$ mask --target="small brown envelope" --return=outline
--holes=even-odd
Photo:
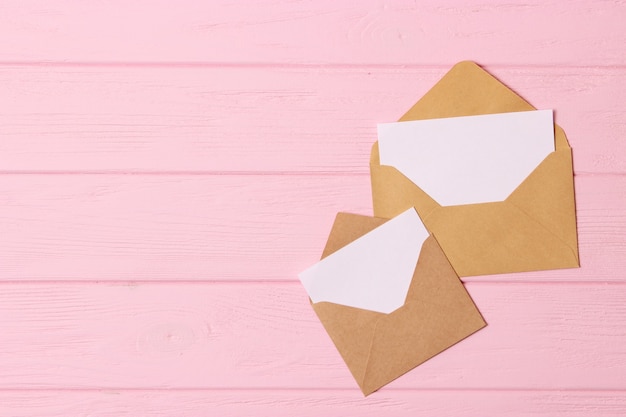
[[[325,302],[312,303],[312,306],[364,394],[368,395],[422,363],[487,325],[486,324],[437,242],[431,235],[424,241],[404,305],[398,309],[388,314]],[[385,219],[342,213],[338,213],[322,256],[322,259],[384,223]]]
[[[571,149],[563,130],[555,124],[555,151],[546,157],[524,181],[504,201],[443,207],[406,177],[393,167],[381,165],[377,143],[373,146],[370,163],[374,213],[377,217],[392,218],[411,207],[415,207],[426,227],[436,238],[456,272],[461,277],[490,274],[579,267]],[[465,61],[457,64],[399,120],[403,121],[534,110],[531,105],[474,63]]]

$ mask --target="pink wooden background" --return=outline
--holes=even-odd
[[[0,7],[0,416],[341,416],[348,415],[379,416],[624,416],[626,409],[626,3],[618,0],[579,0],[269,1],[133,1],[5,0]],[[467,286],[490,326],[364,400],[308,304],[295,275],[317,259],[337,210],[371,214],[368,157],[377,122],[395,120],[456,62],[473,58],[539,108],[553,108],[574,149],[581,269],[467,279]]]

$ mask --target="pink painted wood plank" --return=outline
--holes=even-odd
[[[557,1],[528,0],[500,1],[446,0],[380,2],[375,0],[358,1],[326,1],[260,2],[252,0],[236,1],[188,1],[179,7],[172,7],[172,2],[145,0],[131,2],[117,1],[79,3],[65,0],[12,0],[3,2],[0,8],[0,39],[11,39],[0,48],[0,61],[59,61],[140,62],[171,61],[252,63],[393,64],[450,64],[457,60],[471,58],[496,64],[537,65],[625,65],[626,59],[623,48],[626,38],[623,23],[626,18],[626,5],[618,0]]]
[[[0,356],[0,389],[221,389],[350,389],[357,398],[356,385],[308,303],[306,293],[298,283],[198,284],[82,284],[48,285],[32,284],[3,284],[0,293]],[[623,330],[626,322],[626,284],[564,284],[469,283],[468,289],[489,325],[483,330],[392,383],[384,391],[396,389],[567,390],[626,390],[626,334]]]
[[[5,100],[0,101],[0,170],[8,171],[167,171],[240,172],[244,171],[283,172],[333,172],[368,173],[370,147],[376,139],[376,123],[396,120],[443,75],[448,68],[386,69],[315,69],[161,67],[157,68],[97,67],[0,67],[0,85]],[[556,119],[564,128],[574,149],[575,167],[578,172],[626,172],[626,159],[621,157],[626,146],[626,72],[620,70],[592,69],[488,67],[491,71],[537,107],[556,109]]]
[[[81,392],[69,391],[22,391],[0,392],[0,414],[15,417],[45,416],[50,417],[85,416],[96,417],[176,416],[201,417],[217,415],[225,417],[244,416],[301,416],[306,417],[359,415],[363,417],[400,416],[483,417],[487,416],[518,417],[533,415],[548,415],[556,417],[622,417],[626,412],[626,396],[623,391],[610,392],[546,391],[442,391],[438,390],[412,391],[384,390],[364,399],[358,390],[344,390],[310,391],[302,390],[223,391],[200,390],[192,391],[136,391],[105,390]]]
[[[0,278],[7,280],[19,279],[86,280],[258,280],[295,279],[298,272],[321,253],[325,233],[330,229],[336,212],[343,209],[363,213],[370,212],[369,181],[366,176],[242,176],[94,175],[19,175],[0,175],[0,234],[4,237],[0,242]]]
[[[250,175],[228,176],[181,175],[16,175],[0,175],[0,280],[296,280],[297,274],[318,259],[337,211],[371,214],[369,176]],[[471,278],[466,280],[597,281],[624,281],[626,241],[626,176],[576,176],[581,267],[577,269]]]

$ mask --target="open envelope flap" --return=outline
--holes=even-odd
[[[390,219],[366,216],[340,212],[337,214],[328,239],[321,256],[322,259],[328,256],[388,221]]]
[[[390,314],[386,314],[325,302],[311,304],[319,318],[365,395],[372,392],[433,356],[485,326],[484,321],[433,236],[424,242],[404,306]],[[384,219],[341,213],[337,217],[324,252],[325,257],[383,223]],[[387,335],[381,343],[379,334]],[[383,354],[388,347],[389,355]],[[395,337],[391,341],[386,337]],[[387,329],[393,326],[395,330]]]
[[[501,82],[471,61],[463,61],[455,65],[410,109],[398,121],[406,121],[465,116],[535,110],[535,108]]]
[[[544,160],[504,202],[442,207],[426,193],[393,167],[381,165],[377,143],[372,148],[370,164],[374,211],[377,217],[391,218],[411,207],[415,207],[427,228],[434,234],[459,276],[465,276],[574,267],[579,266],[578,259],[571,150],[562,129],[555,125],[555,151]],[[461,62],[454,67],[399,120],[410,120],[532,110],[532,106],[489,74],[472,62]]]

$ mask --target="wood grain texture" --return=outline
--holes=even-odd
[[[540,415],[559,417],[622,417],[626,409],[626,397],[623,391],[610,392],[544,391],[537,392],[515,391],[484,392],[480,391],[406,391],[390,390],[382,391],[373,396],[363,398],[358,390],[320,390],[310,391],[288,390],[252,390],[226,391],[222,390],[164,391],[151,391],[147,390],[129,391],[114,390],[71,392],[53,391],[22,391],[0,392],[0,414],[15,417],[47,416],[52,417],[80,416],[101,417],[135,417],[139,415],[159,417],[183,416],[190,417],[221,416],[225,417],[248,416],[291,416],[296,415],[304,417],[359,415],[365,417],[397,417],[401,416],[426,417],[510,417]]]
[[[0,376],[0,389],[103,389],[120,390],[137,388],[180,389],[355,389],[356,385],[307,301],[306,293],[298,283],[198,284],[84,284],[46,285],[34,284],[4,284],[0,293],[0,316],[3,330],[0,336]],[[489,326],[390,384],[384,391],[397,389],[566,390],[626,390],[626,334],[623,330],[626,319],[626,284],[523,284],[470,283],[467,288]]]
[[[368,173],[369,154],[376,137],[376,123],[396,120],[450,68],[385,69],[381,68],[317,69],[305,68],[103,67],[62,67],[0,66],[0,83],[4,98],[0,103],[0,171],[124,172],[309,172]],[[599,69],[537,68],[523,69],[488,65],[487,69],[538,108],[555,108],[557,122],[563,127],[574,150],[576,172],[626,173],[626,159],[619,156],[626,145],[626,75],[622,70]]]
[[[336,213],[341,210],[363,213],[370,213],[369,181],[366,176],[202,176],[179,176],[59,175],[0,175],[0,202],[3,206],[0,233],[5,237],[0,243],[0,274],[2,279],[109,280],[291,280],[320,254]]]
[[[143,0],[129,3],[120,0],[92,3],[79,3],[70,1],[12,0],[3,2],[0,8],[0,38],[21,40],[4,44],[0,56],[1,61],[199,62],[319,64],[412,64],[417,65],[450,64],[468,57],[495,64],[518,65],[625,65],[626,61],[623,46],[626,42],[626,33],[623,29],[626,7],[621,0],[544,1],[540,0],[486,1],[459,0],[397,1],[263,1],[187,1],[173,8],[171,2]]]
[[[0,175],[0,236],[0,278],[4,280],[131,280],[240,280],[249,281],[296,280],[297,274],[316,261],[320,255],[336,213],[342,211],[372,215],[369,176],[271,175],[206,176],[202,175],[23,175]],[[467,278],[466,281],[624,281],[626,277],[619,272],[626,264],[626,176],[585,176],[576,176],[579,244],[582,268],[566,270]]]

